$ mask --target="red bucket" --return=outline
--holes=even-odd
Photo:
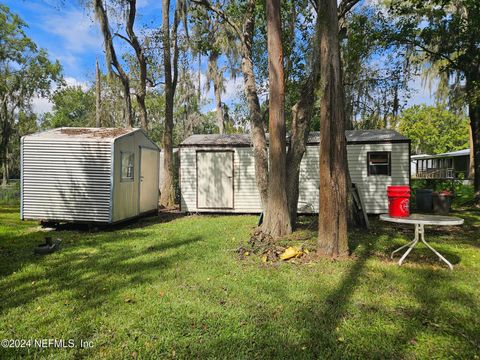
[[[407,217],[410,215],[409,212],[410,186],[387,186],[387,193],[389,201],[389,216],[394,217]]]

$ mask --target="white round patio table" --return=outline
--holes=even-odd
[[[407,247],[408,247],[407,251],[403,254],[398,263],[400,265],[420,240],[422,242],[431,250],[443,261],[448,265],[451,270],[453,270],[453,265],[444,257],[430,245],[425,240],[424,225],[445,226],[449,226],[460,225],[464,223],[464,219],[456,217],[434,215],[422,214],[412,214],[407,217],[392,217],[387,214],[380,215],[380,220],[396,223],[409,224],[413,224],[415,227],[415,238],[410,242],[393,251],[391,255],[392,260],[395,253]]]

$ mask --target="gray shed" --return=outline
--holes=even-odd
[[[159,158],[159,147],[149,139],[141,129],[99,128],[58,128],[22,137],[21,143],[21,218],[53,222],[114,223],[158,210]]]
[[[180,171],[181,211],[189,212],[261,213],[261,204],[255,177],[254,160],[250,136],[246,134],[235,134],[233,135],[192,135],[180,145]],[[386,212],[389,207],[385,189],[390,185],[404,185],[410,182],[410,140],[393,130],[353,130],[346,132],[349,169],[352,181],[356,184],[368,213],[376,214]],[[319,132],[312,132],[309,137],[306,152],[301,163],[299,191],[299,213],[317,213],[319,198]]]

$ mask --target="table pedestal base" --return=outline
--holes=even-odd
[[[440,260],[444,261],[449,267],[453,271],[453,266],[450,262],[431,246],[425,241],[424,230],[424,224],[415,224],[415,239],[410,242],[393,251],[391,255],[391,259],[393,259],[394,254],[399,251],[407,247],[408,247],[407,251],[403,254],[398,263],[400,265],[402,265],[403,261],[417,244],[420,240],[423,243],[432,251],[438,256]]]

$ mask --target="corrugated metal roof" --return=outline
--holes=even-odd
[[[198,134],[196,135],[192,135],[182,142],[180,146],[251,146],[251,139],[250,134],[231,134],[227,135],[223,134]],[[393,130],[347,130],[346,133],[347,142],[350,143],[386,142],[397,141],[408,141],[408,138]],[[310,132],[307,143],[311,145],[318,144],[320,137],[320,132]],[[267,135],[267,142],[268,140],[268,133]]]
[[[116,138],[141,130],[137,128],[96,128],[66,127],[62,127],[25,136],[25,139],[30,140],[39,139],[58,140],[77,141],[92,140],[102,142],[110,142]]]
[[[411,156],[412,161],[413,160],[424,159],[438,158],[447,157],[468,156],[470,155],[470,149],[462,149],[464,150],[452,151],[454,152],[449,152],[438,154],[431,155],[425,154],[415,155]]]

